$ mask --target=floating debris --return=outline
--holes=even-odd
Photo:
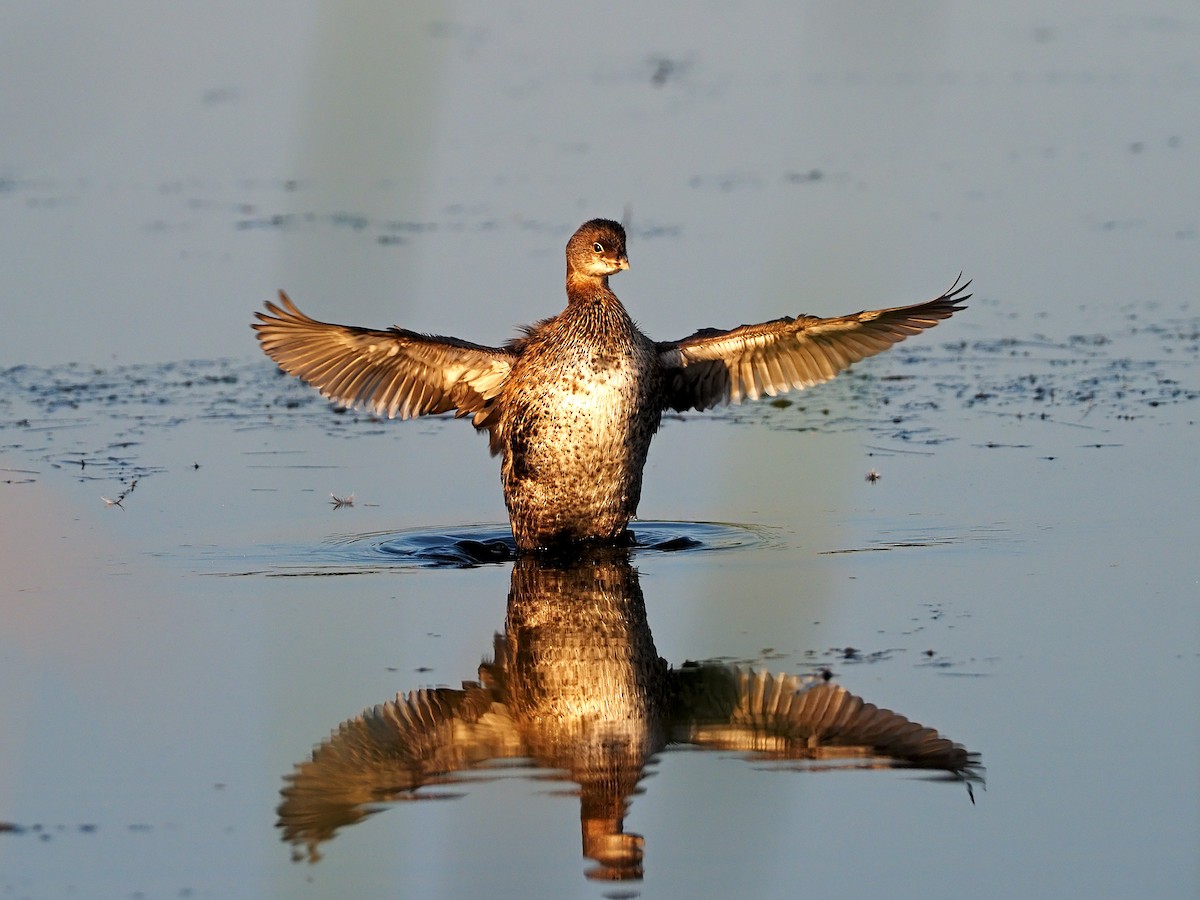
[[[107,507],[117,507],[124,511],[123,500],[133,492],[138,483],[138,478],[133,478],[128,485],[117,498],[111,499],[105,496],[101,495],[101,499],[103,500]]]

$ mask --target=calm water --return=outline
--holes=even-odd
[[[179,9],[132,5],[91,11],[0,5],[0,313],[0,891],[6,896],[790,896],[794,895],[1194,897],[1200,889],[1200,562],[1200,489],[1194,472],[1200,403],[1199,191],[1200,14],[1189,4],[1140,7],[808,6],[606,7],[607,29],[578,10],[431,4]],[[464,422],[385,423],[331,409],[255,353],[249,315],[280,286],[318,317],[499,340],[561,305],[562,244],[581,220],[628,207],[632,269],[612,283],[645,330],[659,339],[801,311],[825,315],[934,297],[963,268],[977,291],[968,311],[826,386],[770,404],[667,419],[650,453],[637,548],[628,561],[548,574],[486,557],[505,530],[496,463]],[[765,712],[734,673],[786,673],[815,700],[841,690],[937,732],[972,757],[925,756],[876,736],[870,756],[810,752],[811,716]],[[637,727],[569,728],[580,708]]]

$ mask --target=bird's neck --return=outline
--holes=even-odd
[[[566,291],[569,304],[593,302],[616,299],[609,288],[607,276],[586,275],[568,271],[566,282]]]

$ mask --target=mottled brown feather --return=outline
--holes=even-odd
[[[378,330],[319,322],[302,313],[284,293],[257,316],[254,326],[262,348],[283,370],[308,382],[330,400],[392,418],[452,412],[488,432],[491,453],[502,455],[501,480],[515,538],[521,549],[545,548],[578,540],[619,540],[638,505],[647,450],[665,409],[703,410],[720,404],[805,388],[835,377],[843,369],[951,316],[969,296],[960,277],[944,295],[925,303],[831,318],[798,316],[728,330],[704,329],[676,342],[654,343],[639,330],[608,285],[608,277],[628,267],[624,227],[609,219],[584,222],[567,244],[566,310],[525,329],[523,336],[499,348],[394,328]]]

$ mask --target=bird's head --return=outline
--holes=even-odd
[[[626,235],[623,226],[617,222],[604,219],[593,219],[583,224],[570,239],[566,248],[567,270],[568,281],[574,278],[604,278],[629,267],[626,251]]]

